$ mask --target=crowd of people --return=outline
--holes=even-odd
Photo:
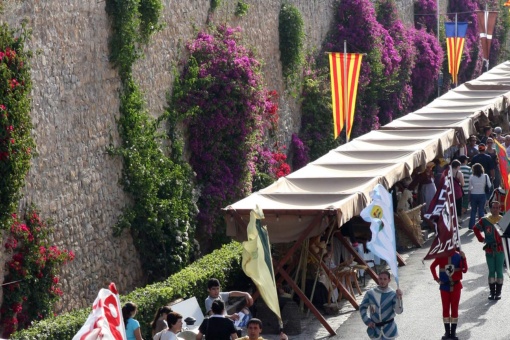
[[[264,340],[260,335],[262,332],[262,320],[255,318],[248,318],[246,325],[246,329],[247,335],[242,336],[241,331],[233,322],[240,319],[239,313],[227,314],[227,304],[230,297],[243,297],[246,303],[246,307],[250,307],[253,303],[253,299],[250,293],[239,291],[222,292],[219,280],[214,278],[210,278],[207,285],[208,295],[205,301],[206,313],[206,317],[198,329],[196,340],[206,339],[213,340],[231,340],[235,339],[248,340]],[[178,335],[183,329],[183,316],[175,311],[169,306],[162,306],[156,312],[153,320],[150,325],[153,340],[178,340]],[[127,340],[143,340],[140,324],[135,318],[137,311],[137,305],[129,301],[123,306],[122,311]],[[282,331],[280,334],[280,340],[288,340],[287,335]]]

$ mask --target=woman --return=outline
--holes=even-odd
[[[136,303],[128,302],[123,306],[122,310],[126,331],[126,336],[127,340],[143,340],[141,333],[140,325],[138,321],[132,318],[136,315],[137,309]]]
[[[476,222],[476,215],[477,211],[480,219],[485,215],[484,210],[486,202],[486,198],[485,187],[487,183],[490,187],[490,180],[488,176],[484,172],[482,165],[477,163],[472,166],[473,173],[469,179],[469,194],[471,207],[471,211],[469,225],[469,229],[473,231],[473,227]]]
[[[464,177],[460,169],[461,164],[459,160],[454,160],[452,163],[452,173],[454,182],[454,187],[458,185],[458,190],[459,191],[455,190],[456,195],[455,193],[456,208],[457,216],[460,218],[462,214],[463,188],[464,184]],[[459,192],[459,195],[457,195],[457,192]]]
[[[168,314],[173,311],[172,310],[171,308],[167,306],[162,306],[164,307],[159,308],[155,315],[154,319],[151,324],[152,334],[153,338],[156,333],[157,333],[168,328],[167,319],[166,321]]]
[[[429,162],[423,172],[416,175],[408,187],[409,190],[414,191],[418,186],[419,200],[419,204],[425,203],[421,210],[424,215],[428,211],[429,205],[436,192],[436,186],[434,182],[434,172],[433,170],[436,165],[434,162]]]
[[[180,332],[182,329],[183,322],[182,321],[183,316],[180,314],[175,312],[171,312],[167,314],[167,320],[168,328],[161,331],[156,334],[153,338],[153,340],[176,340],[178,339],[176,334]]]

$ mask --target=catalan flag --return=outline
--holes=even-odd
[[[247,229],[248,241],[243,242],[242,268],[246,275],[250,277],[255,284],[267,306],[275,313],[279,320],[280,328],[283,328],[282,320],[280,310],[274,273],[269,239],[267,229],[262,225],[261,220],[265,217],[262,211],[257,205],[255,210],[250,211],[250,221]]]
[[[347,140],[350,138],[353,123],[359,77],[362,58],[362,54],[342,53],[330,53],[329,55],[333,113],[334,131],[334,138],[337,139],[345,124]]]
[[[446,40],[448,59],[449,73],[451,74],[453,83],[457,85],[458,83],[458,73],[464,45],[468,24],[467,22],[445,22],[445,28]]]

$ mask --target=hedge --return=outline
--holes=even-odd
[[[120,297],[122,304],[128,301],[136,303],[139,309],[135,318],[140,322],[144,339],[151,339],[150,324],[155,313],[158,308],[180,298],[186,299],[195,295],[204,310],[203,302],[207,296],[207,280],[212,277],[218,278],[224,287],[234,286],[242,275],[241,263],[242,245],[234,241],[205,256],[162,282],[152,284]],[[89,307],[36,322],[31,328],[12,334],[11,339],[17,339],[30,340],[34,339],[69,340],[75,335],[84,323],[91,310]]]

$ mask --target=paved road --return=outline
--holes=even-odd
[[[505,283],[503,287],[503,298],[499,301],[488,301],[488,287],[486,274],[487,270],[482,244],[478,242],[474,234],[464,227],[460,232],[463,251],[467,254],[469,272],[464,275],[462,296],[459,311],[459,324],[457,335],[461,340],[510,339],[510,281],[505,272]],[[422,263],[422,259],[426,254],[430,245],[430,240],[420,249],[415,249],[404,255],[407,265],[399,268],[400,286],[404,293],[404,313],[396,317],[400,335],[399,339],[427,340],[440,339],[444,332],[442,319],[440,295],[438,285],[432,278],[429,268],[431,261]],[[349,304],[345,302],[339,315],[328,316],[327,320],[337,332],[336,336],[331,337],[322,325],[311,316],[302,320],[302,334],[288,337],[292,340],[335,339],[345,339],[356,340],[368,339],[365,332],[366,327],[362,322],[358,311],[354,310]],[[267,339],[272,340],[279,339],[274,335],[267,335]],[[366,288],[371,287],[376,283],[369,281]],[[395,288],[393,280],[391,285]],[[358,301],[363,297],[359,296]]]
[[[459,310],[459,323],[457,335],[461,339],[510,339],[510,322],[508,315],[510,308],[510,281],[505,273],[506,285],[503,286],[503,298],[499,301],[488,301],[487,269],[482,246],[471,231],[464,228],[460,231],[461,237],[462,249],[466,254],[469,268],[468,273],[464,275],[463,288]],[[442,321],[440,295],[437,284],[432,278],[429,268],[431,261],[427,261],[422,265],[422,258],[426,255],[429,243],[424,247],[409,254],[406,267],[399,268],[400,286],[404,293],[404,313],[396,317],[401,339],[440,339],[444,332]],[[338,335],[331,339],[366,339],[364,332],[365,328],[357,312],[352,312],[348,319],[337,330]]]

